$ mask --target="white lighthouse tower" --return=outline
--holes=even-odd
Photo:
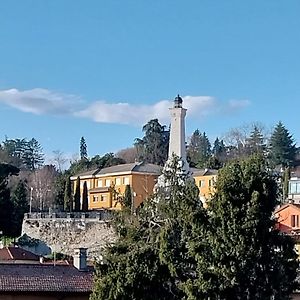
[[[163,189],[168,189],[173,184],[166,178],[165,173],[172,169],[174,156],[178,162],[178,172],[176,172],[181,179],[181,184],[185,184],[185,181],[190,178],[189,166],[187,162],[186,155],[185,132],[185,118],[187,109],[182,107],[182,99],[179,95],[175,98],[173,107],[169,109],[171,116],[171,123],[169,143],[169,149],[167,162],[166,162],[164,167],[163,174],[158,177],[157,183],[154,189],[156,190]]]
[[[185,131],[185,118],[187,109],[182,107],[183,100],[178,94],[174,101],[174,106],[170,109],[171,119],[170,138],[169,143],[168,164],[172,158],[175,154],[179,158],[182,165],[182,169],[185,173],[189,173],[189,168],[186,157]]]

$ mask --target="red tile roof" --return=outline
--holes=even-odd
[[[93,273],[92,268],[85,272],[77,270],[75,267],[66,265],[56,265],[20,264],[2,264],[0,267],[0,292],[56,292],[79,293],[89,293],[92,291],[93,279]]]
[[[39,261],[39,256],[31,252],[21,248],[17,247],[5,247],[1,249],[0,250],[0,260],[24,260]]]

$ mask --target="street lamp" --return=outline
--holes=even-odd
[[[29,211],[30,215],[32,211],[32,207],[33,193],[33,187],[30,187],[30,196]]]

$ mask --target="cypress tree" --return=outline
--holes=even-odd
[[[80,177],[78,176],[76,180],[76,185],[74,197],[74,211],[79,212],[80,210]]]
[[[87,147],[86,142],[84,137],[81,137],[80,144],[80,159],[82,160],[86,160],[88,157],[87,151]]]
[[[65,183],[64,200],[64,211],[69,212],[71,212],[73,210],[72,187],[70,177],[68,177]]]
[[[82,200],[82,210],[83,212],[87,212],[88,210],[88,194],[87,183],[85,180],[83,185]]]

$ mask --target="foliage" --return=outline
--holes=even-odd
[[[165,127],[160,124],[157,119],[152,119],[148,123],[144,125],[142,129],[145,135],[142,139],[137,138],[134,144],[137,150],[139,160],[142,160],[154,164],[163,165],[167,159],[168,153],[169,131],[166,130]]]
[[[130,214],[130,209],[126,208],[117,214],[114,225],[119,236],[119,240],[113,245],[107,247],[103,263],[98,263],[95,288],[91,299],[178,299],[182,299],[183,294],[181,285],[191,271],[191,261],[184,258],[189,255],[186,240],[190,235],[190,231],[194,222],[200,223],[203,210],[198,199],[198,190],[191,181],[186,187],[181,181],[186,179],[184,175],[177,174],[178,169],[170,169],[166,179],[173,188],[171,197],[162,191],[162,193],[145,202],[135,215]]]
[[[21,180],[20,180],[13,192],[12,197],[13,208],[12,221],[13,225],[12,226],[12,236],[17,237],[15,236],[20,236],[22,229],[22,224],[24,216],[24,214],[28,212],[29,211],[28,198],[28,189],[25,181]]]
[[[132,207],[132,194],[131,190],[130,185],[126,185],[123,199],[123,203],[124,207],[131,209]]]
[[[87,183],[85,180],[83,185],[82,200],[82,210],[83,212],[87,212],[88,210],[88,194]]]
[[[249,138],[246,139],[246,147],[249,154],[265,154],[266,150],[266,145],[264,142],[264,137],[261,130],[260,130],[258,126],[254,125],[254,127],[251,133],[250,134]]]
[[[76,184],[74,198],[74,211],[76,212],[80,211],[80,177],[78,176],[76,180]]]
[[[198,190],[192,180],[188,180],[181,171],[177,161],[164,170],[165,186],[158,186],[156,195],[150,199],[134,214],[130,214],[130,210],[126,209],[116,214],[114,225],[119,238],[114,245],[108,245],[105,251],[103,261],[97,265],[94,290],[91,299],[106,299],[110,300],[123,299],[208,299],[230,300],[235,299],[287,299],[296,286],[295,279],[298,266],[292,240],[287,236],[280,234],[275,228],[275,221],[271,216],[277,202],[277,185],[263,157],[255,156],[241,162],[232,162],[221,169],[217,185],[217,192],[209,204],[208,209],[204,210],[198,197]]]
[[[69,176],[66,180],[65,184],[64,199],[64,211],[71,212],[73,207],[72,187],[70,178]]]
[[[42,151],[42,148],[38,141],[34,138],[33,138],[27,142],[25,146],[25,150],[23,154],[23,161],[26,168],[32,171],[33,171],[42,166],[44,162],[44,155]]]
[[[192,166],[196,166],[201,168],[203,167],[207,167],[207,163],[211,155],[211,145],[209,140],[205,132],[201,133],[197,130],[199,129],[195,130],[191,137],[188,147],[187,155],[190,157],[190,165]]]
[[[14,226],[12,226],[13,215],[14,211],[14,206],[12,201],[11,200],[10,195],[10,191],[7,185],[8,183],[8,177],[13,175],[17,175],[19,174],[19,170],[17,167],[7,164],[0,163],[0,230],[4,236],[13,236],[14,232]]]
[[[87,151],[87,147],[86,142],[84,137],[81,137],[80,142],[80,159],[82,160],[86,160],[88,157]]]
[[[11,163],[20,168],[24,168],[32,171],[41,166],[44,162],[44,157],[41,146],[36,139],[32,138],[31,140],[21,139],[9,139],[5,138],[7,139],[3,143],[3,151],[7,153],[10,158],[8,162]]]
[[[212,299],[288,299],[295,286],[295,280],[297,267],[296,254],[293,248],[293,243],[289,237],[281,234],[275,228],[275,220],[271,217],[277,203],[277,185],[275,180],[269,172],[265,160],[260,156],[254,156],[242,162],[234,162],[220,169],[216,188],[217,192],[209,203],[208,213],[211,217],[211,225],[208,238],[209,248],[209,254],[211,294]]]
[[[284,167],[290,166],[293,164],[295,157],[296,152],[296,148],[291,134],[289,132],[285,127],[282,122],[279,122],[276,126],[271,136],[270,141],[270,157],[271,161],[275,166],[280,165]]]

